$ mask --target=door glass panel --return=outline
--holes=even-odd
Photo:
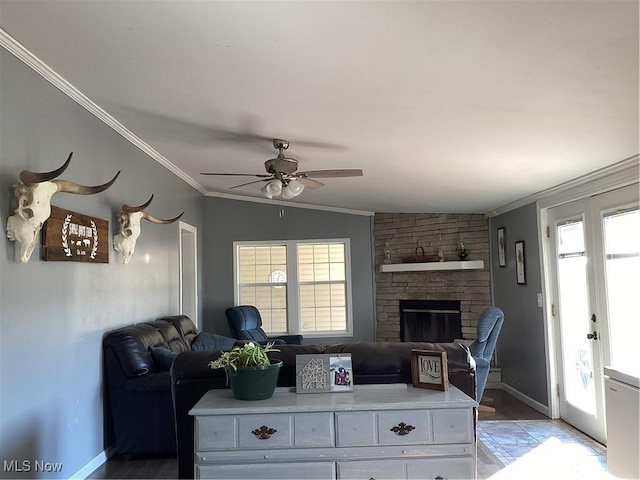
[[[629,210],[606,215],[603,220],[605,260],[606,290],[609,322],[609,331],[611,350],[611,365],[627,366],[637,364],[637,340],[640,336],[640,322],[638,322],[637,303],[638,288],[637,277],[640,270],[640,211],[636,208]]]
[[[587,276],[587,260],[584,237],[584,220],[558,224],[558,275],[559,305],[561,320],[561,329],[564,369],[565,399],[575,407],[595,416],[595,391],[593,367],[593,357],[591,341],[585,335],[590,332],[588,287]]]

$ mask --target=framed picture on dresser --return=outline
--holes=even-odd
[[[414,387],[432,389],[444,391],[448,391],[448,377],[447,356],[446,352],[431,350],[419,350],[415,349],[411,351],[412,383]]]
[[[351,354],[301,354],[296,356],[296,393],[327,393],[348,392],[353,391],[353,375]]]

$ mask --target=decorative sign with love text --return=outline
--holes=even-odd
[[[42,259],[48,261],[71,261],[91,263],[109,263],[109,225],[107,220],[99,219],[53,206],[51,206],[51,215],[43,226],[42,241]]]
[[[435,389],[444,391],[448,391],[448,375],[447,354],[443,351],[411,349],[411,356],[412,382],[414,387]]]

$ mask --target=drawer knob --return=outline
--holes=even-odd
[[[397,435],[401,436],[408,435],[411,431],[415,429],[415,427],[409,424],[407,424],[403,422],[402,422],[398,424],[398,425],[391,428],[390,431],[394,432]]]
[[[269,439],[273,434],[277,433],[277,430],[273,428],[263,425],[258,429],[254,429],[251,433],[255,435],[258,439],[262,440]]]

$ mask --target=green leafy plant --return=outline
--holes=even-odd
[[[218,359],[211,361],[208,365],[211,369],[215,369],[227,367],[231,367],[235,372],[239,367],[250,366],[268,366],[272,363],[267,354],[269,352],[278,352],[280,350],[273,347],[274,343],[270,342],[263,346],[253,342],[249,342],[241,346],[236,346],[231,350],[223,353]]]

